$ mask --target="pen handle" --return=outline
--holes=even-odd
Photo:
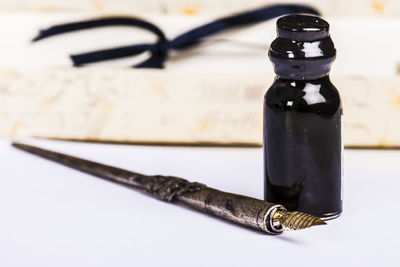
[[[203,184],[195,182],[190,182],[182,178],[171,176],[156,175],[152,176],[145,175],[87,160],[19,143],[13,143],[14,147],[18,148],[83,172],[88,173],[103,179],[135,188],[146,192],[150,195],[161,200],[171,202],[179,202],[184,205],[200,211],[209,213],[232,222],[240,224],[254,229],[272,234],[280,233],[284,230],[297,230],[307,228],[312,226],[326,224],[321,220],[313,215],[297,212],[287,212],[283,206],[267,202],[246,196],[229,193],[210,188]]]

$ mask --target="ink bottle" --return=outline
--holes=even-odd
[[[277,30],[278,36],[271,44],[268,55],[273,65],[276,77],[274,82],[267,92],[264,99],[264,134],[263,138],[264,162],[264,197],[266,201],[282,204],[289,209],[309,213],[324,219],[331,219],[339,216],[342,210],[343,143],[342,142],[342,107],[339,93],[330,80],[329,75],[331,65],[335,58],[336,51],[329,34],[329,24],[324,20],[316,16],[300,15],[296,14],[283,17],[277,20]]]

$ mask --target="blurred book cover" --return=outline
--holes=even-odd
[[[156,41],[156,37],[141,29],[129,27],[108,27],[70,33],[34,43],[30,41],[40,30],[58,24],[117,15],[139,17],[156,25],[171,39],[186,31],[224,16],[275,3],[255,0],[247,1],[214,1],[208,0],[184,1],[94,0],[90,1],[14,0],[0,0],[0,33],[2,37],[0,53],[0,136],[29,136],[81,140],[142,143],[262,145],[262,98],[275,76],[267,56],[267,48],[275,37],[275,19],[219,33],[208,37],[201,43],[188,49],[170,52],[163,69],[136,69],[131,66],[149,57],[149,51],[137,56],[91,64],[83,68],[73,68],[69,55],[126,45]],[[279,3],[292,3],[307,4],[318,9],[331,25],[331,31],[338,53],[331,76],[343,99],[345,124],[345,145],[352,147],[400,147],[400,58],[398,30],[400,26],[400,1],[344,1],[331,0],[309,1],[279,1]]]

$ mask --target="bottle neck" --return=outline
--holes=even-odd
[[[332,84],[329,75],[325,75],[325,76],[319,78],[313,79],[298,79],[286,78],[278,76],[276,76],[275,80],[275,84],[279,87],[285,87],[289,86],[295,88],[303,89],[307,84],[322,84],[326,87],[328,87]]]
[[[328,76],[330,71],[333,58],[324,58],[311,60],[307,59],[297,59],[293,60],[274,57],[270,57],[274,67],[274,70],[278,78],[284,79],[297,80],[313,80],[322,78]]]

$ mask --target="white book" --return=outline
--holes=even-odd
[[[260,73],[219,73],[213,72],[117,69],[95,68],[48,68],[33,70],[4,70],[0,72],[0,135],[19,136],[34,136],[68,139],[146,143],[201,143],[262,145],[262,115],[263,95],[274,78]],[[381,147],[400,146],[400,77],[384,78],[336,77],[332,80],[340,91],[344,106],[344,140],[346,146],[357,146]]]
[[[272,83],[274,75],[266,54],[268,45],[275,37],[275,22],[271,21],[214,36],[198,47],[182,52],[171,52],[164,70],[144,70],[124,68],[146,57],[119,60],[84,68],[72,68],[67,54],[147,41],[154,42],[154,37],[145,32],[131,28],[115,28],[99,29],[56,37],[34,44],[29,42],[39,29],[62,22],[87,18],[93,15],[59,14],[36,15],[27,13],[0,16],[0,35],[9,37],[2,40],[0,52],[0,136],[35,136],[70,139],[124,142],[167,143],[200,143],[260,145],[262,141],[262,113],[263,95]],[[340,92],[344,104],[345,132],[345,146],[400,146],[400,78],[396,69],[400,58],[400,39],[393,34],[400,27],[400,19],[359,19],[339,17],[326,18],[331,24],[332,36],[339,54],[333,65],[331,79]],[[161,26],[169,39],[197,25],[209,21],[210,16],[148,15],[147,19]]]

